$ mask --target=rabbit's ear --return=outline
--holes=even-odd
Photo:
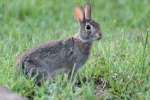
[[[83,22],[84,18],[84,12],[82,8],[83,7],[79,7],[79,6],[75,8],[75,14],[74,15],[77,21],[79,22]]]
[[[91,5],[90,4],[86,4],[84,8],[85,15],[85,19],[91,19]]]

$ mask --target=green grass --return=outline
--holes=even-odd
[[[97,98],[94,93],[96,85],[94,81],[100,75],[108,84],[106,87],[107,95],[104,95],[104,99],[117,100],[132,100],[150,100],[150,32],[148,33],[146,32],[150,31],[150,0],[93,0],[92,4],[94,5],[92,15],[95,20],[101,24],[101,28],[103,33],[103,39],[94,43],[92,50],[91,56],[88,61],[80,71],[80,75],[81,79],[85,77],[91,81],[82,83],[80,88],[76,89],[73,82],[68,82],[67,78],[58,77],[55,81],[50,84],[46,83],[40,87],[34,86],[32,80],[28,80],[22,75],[18,75],[16,71],[15,59],[17,55],[22,53],[26,50],[37,45],[45,42],[49,40],[60,39],[64,39],[73,35],[78,31],[78,25],[75,21],[73,16],[73,12],[75,5],[79,4],[83,4],[86,2],[82,0],[14,0],[0,0],[0,85],[3,85],[24,96],[33,97],[34,94],[34,100],[43,100],[47,99],[52,100],[93,100]]]

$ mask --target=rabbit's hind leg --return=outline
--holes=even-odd
[[[25,63],[24,61],[24,66],[22,70],[23,72],[27,77],[27,78],[32,79],[35,83],[35,84],[39,85],[44,81],[47,79],[48,75],[47,70],[46,70],[39,65],[36,61],[29,61],[31,62],[27,61]]]

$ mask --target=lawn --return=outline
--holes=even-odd
[[[79,4],[81,5],[85,4],[85,0],[0,0],[0,85],[5,86],[16,92],[21,95],[28,97],[35,100],[94,100],[98,99],[117,100],[150,100],[150,5],[150,0],[91,0],[92,6],[92,17],[99,23],[100,23],[103,34],[103,39],[94,43],[92,50],[91,55],[88,61],[84,66],[79,72],[79,78],[73,78],[80,83],[66,79],[65,77],[59,76],[52,82],[46,82],[39,87],[34,85],[32,80],[26,79],[24,75],[20,75],[16,70],[16,65],[15,61],[17,55],[22,54],[26,50],[39,44],[44,43],[47,41],[56,39],[60,40],[65,39],[74,35],[78,31],[79,25],[74,19],[73,15],[74,7]],[[103,90],[101,94],[101,89],[105,89]],[[96,89],[100,87],[100,90]]]

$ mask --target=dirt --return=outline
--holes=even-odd
[[[85,77],[81,79],[81,81],[78,80],[75,84],[75,86],[80,87],[81,87],[82,83],[86,84],[87,83],[91,81],[94,81],[95,87],[95,95],[97,99],[98,100],[103,100],[107,95],[108,97],[108,93],[107,88],[109,88],[109,86],[108,82],[101,77],[102,76],[98,76],[94,77],[94,76],[90,78],[85,78]]]

